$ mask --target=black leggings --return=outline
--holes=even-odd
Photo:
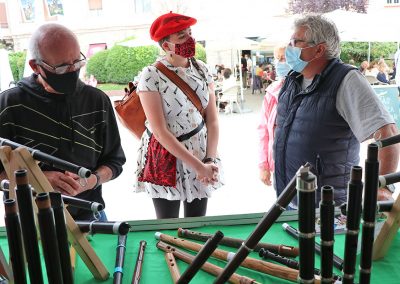
[[[153,202],[156,213],[157,219],[174,218],[179,218],[180,200],[169,200],[161,198],[152,198]],[[194,217],[205,216],[207,208],[207,204],[208,198],[201,199],[195,199],[190,202],[184,201],[184,217]]]

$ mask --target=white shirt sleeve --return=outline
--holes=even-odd
[[[336,107],[339,113],[346,121],[359,142],[362,142],[369,138],[376,131],[385,125],[395,123],[392,117],[381,102],[368,82],[362,74],[356,70],[351,70],[344,78],[338,90],[336,101]]]

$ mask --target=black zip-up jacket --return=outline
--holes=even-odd
[[[102,91],[78,81],[77,88],[73,94],[52,94],[45,91],[41,85],[36,82],[38,76],[34,74],[30,77],[25,78],[18,82],[17,86],[0,94],[0,137],[8,139],[87,168],[93,171],[103,165],[109,167],[113,173],[113,178],[119,176],[122,171],[122,166],[126,160],[121,144],[118,128],[111,102],[107,95]],[[99,202],[105,205],[102,197],[101,186],[95,189],[86,191],[76,196],[88,200]],[[75,219],[85,220],[93,218],[92,213],[74,208],[69,208],[70,212]],[[44,164],[40,164],[42,171],[56,170],[61,171]]]

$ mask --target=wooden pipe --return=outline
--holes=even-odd
[[[159,241],[156,246],[160,249],[166,252],[168,251],[172,253],[175,257],[184,261],[190,264],[195,257],[192,255],[164,242]],[[231,283],[238,284],[255,284],[259,283],[254,280],[244,276],[239,275],[235,273],[227,280]],[[203,270],[213,275],[217,276],[222,272],[222,268],[216,265],[212,264],[206,261],[201,268]],[[174,283],[176,283],[175,281],[174,279]]]
[[[165,255],[164,255],[173,281],[173,283],[176,283],[180,277],[180,272],[176,262],[176,260],[173,253],[171,251],[165,250],[163,251],[165,251]]]
[[[279,255],[289,257],[298,257],[299,253],[298,247],[289,246],[285,245],[278,245],[267,243],[260,242],[255,246],[254,251],[258,252],[261,248],[272,252]],[[214,235],[210,234],[204,233],[181,228],[178,228],[178,237],[185,237],[193,240],[197,240],[205,242]],[[235,248],[239,248],[245,240],[236,238],[227,237],[223,237],[219,244],[224,245]]]
[[[294,269],[252,258],[248,257],[241,263],[241,266],[248,268],[271,275],[280,278],[295,282],[297,282],[298,276],[299,271]],[[157,232],[155,235],[157,239],[161,240],[168,243],[190,250],[198,252],[202,247],[202,245],[197,243],[178,238],[168,235]],[[235,254],[231,252],[226,251],[219,249],[215,249],[211,256],[224,261],[229,261],[233,258]],[[318,278],[314,283],[319,283]]]

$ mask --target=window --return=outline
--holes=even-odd
[[[48,21],[55,21],[59,19],[58,16],[62,16],[64,15],[63,0],[46,0],[44,4],[45,4],[44,8],[44,12],[45,20]]]
[[[8,23],[6,10],[5,3],[0,3],[0,28],[8,28]]]
[[[102,0],[88,0],[89,10],[93,11],[94,10],[102,10]]]
[[[94,54],[100,51],[108,49],[107,48],[107,44],[105,43],[92,43],[94,44],[89,44],[89,46],[88,51],[86,56],[89,58]]]
[[[22,14],[23,22],[33,22],[35,19],[35,5],[34,0],[20,0],[20,6]]]
[[[135,0],[135,13],[138,14],[150,13],[151,11],[151,1],[149,0]]]

